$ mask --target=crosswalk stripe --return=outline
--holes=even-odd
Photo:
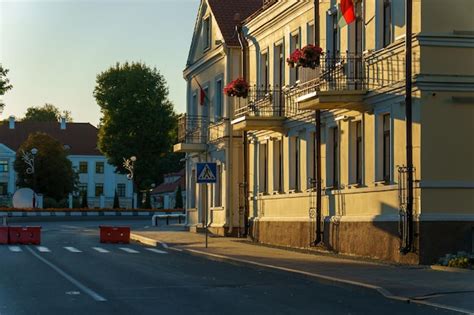
[[[83,252],[73,247],[64,247],[65,249],[71,252],[76,253],[80,253]]]
[[[162,254],[167,254],[167,252],[166,251],[158,250],[160,249],[150,248],[145,248],[146,250],[157,253]]]
[[[131,253],[139,253],[139,252],[133,249],[124,247],[121,247],[120,249],[126,252]]]
[[[22,249],[20,247],[16,246],[10,246],[8,247],[10,251],[15,252],[22,252]]]
[[[36,247],[39,252],[52,252],[46,247],[42,246],[38,246]]]
[[[109,251],[103,248],[97,247],[93,247],[93,249],[100,253],[109,253]]]

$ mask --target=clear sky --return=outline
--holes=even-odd
[[[28,107],[51,103],[63,110],[71,110],[74,121],[98,124],[100,117],[99,108],[92,95],[95,84],[96,75],[118,62],[131,61],[140,61],[158,69],[165,77],[169,86],[171,99],[177,112],[185,112],[185,82],[182,75],[191,41],[199,0],[27,0],[0,0],[0,63],[10,70],[8,76],[14,87],[2,97],[5,107],[1,119],[11,116],[22,117]]]

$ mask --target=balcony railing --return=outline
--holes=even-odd
[[[226,119],[222,118],[222,119],[212,122],[209,125],[209,141],[210,143],[214,143],[218,142],[223,139],[228,135],[227,125],[228,119]]]
[[[259,117],[280,117],[284,116],[284,105],[285,99],[284,94],[279,87],[263,86],[254,86],[256,85],[250,87],[248,97],[246,98],[235,98],[234,103],[234,117],[237,118],[244,116]]]
[[[193,115],[183,114],[178,119],[178,140],[180,143],[201,144],[206,143],[208,139],[209,125],[208,117],[203,116],[199,115]]]

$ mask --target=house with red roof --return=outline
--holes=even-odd
[[[152,207],[159,209],[176,209],[176,203],[177,193],[179,188],[181,189],[182,199],[182,204],[185,205],[186,203],[186,188],[185,171],[183,168],[180,172],[165,174],[163,183],[153,189],[151,193]]]
[[[59,122],[28,122],[16,121],[14,116],[9,116],[8,123],[0,124],[0,202],[8,205],[11,198],[17,189],[17,175],[13,168],[17,150],[30,134],[38,132],[43,132],[59,141],[69,153],[68,157],[79,176],[79,189],[82,194],[86,194],[88,198],[88,204],[90,208],[108,208],[113,206],[113,201],[116,190],[120,200],[120,207],[131,207],[133,191],[132,183],[127,179],[126,175],[116,173],[116,168],[108,163],[106,157],[97,149],[98,129],[89,123],[68,123],[63,119]]]

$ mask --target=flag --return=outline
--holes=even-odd
[[[339,8],[338,13],[338,24],[341,28],[355,21],[356,18],[354,4],[353,5],[353,0],[340,0]]]
[[[206,102],[207,97],[206,93],[202,87],[199,82],[196,78],[194,78],[199,87],[200,91],[200,104],[201,106],[205,105],[205,100]]]

